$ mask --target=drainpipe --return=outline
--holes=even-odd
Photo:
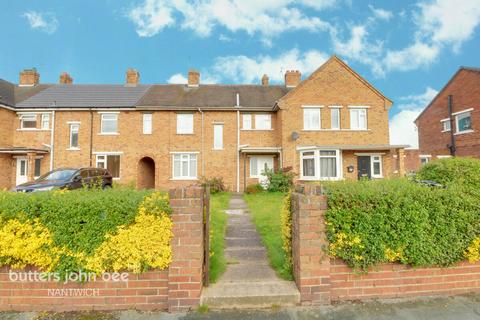
[[[55,125],[55,110],[53,110],[52,113],[52,124],[50,140],[50,171],[52,171],[54,167],[54,149],[55,151],[54,144]]]
[[[238,109],[240,106],[240,98],[238,92],[236,95],[237,121],[237,152],[236,156],[237,168],[236,180],[237,187],[236,189],[237,193],[240,192],[240,110]]]
[[[451,142],[449,146],[447,147],[451,150],[450,151],[451,156],[455,156],[456,152],[456,144],[454,132],[454,122],[452,112],[453,114],[453,97],[454,96],[450,95],[448,97],[448,109],[450,121],[450,130]]]
[[[204,144],[204,112],[200,109],[202,108],[198,108],[198,110],[201,114],[201,143],[202,161],[202,176],[205,176],[205,163]]]
[[[93,111],[91,107],[90,109],[90,139],[89,156],[89,166],[91,167],[93,166],[92,162],[93,154]]]

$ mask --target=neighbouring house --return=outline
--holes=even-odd
[[[333,56],[302,82],[300,71],[286,71],[284,85],[271,85],[265,74],[260,85],[205,85],[200,83],[200,74],[193,70],[189,71],[187,84],[144,85],[139,83],[140,75],[134,68],[127,71],[125,85],[76,85],[67,73],[60,75],[60,84],[40,85],[38,71],[33,69],[21,72],[19,86],[4,81],[0,82],[0,188],[7,188],[34,178],[53,168],[79,166],[107,167],[119,183],[134,183],[141,188],[164,188],[195,183],[202,177],[222,177],[227,187],[233,191],[242,191],[248,185],[262,181],[264,170],[291,167],[296,174],[296,179],[308,181],[390,177],[404,172],[403,156],[404,146],[389,145],[388,113],[392,102],[338,58]]]
[[[480,68],[461,67],[432,101],[422,112],[415,121],[418,128],[419,142],[418,162],[414,165],[419,166],[437,158],[456,156],[470,156],[480,158]]]

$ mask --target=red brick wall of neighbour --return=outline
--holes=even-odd
[[[432,103],[419,117],[417,122],[419,137],[419,148],[421,154],[432,155],[434,160],[439,155],[447,155],[451,154],[447,146],[450,142],[450,132],[443,132],[441,120],[449,118],[448,109],[448,95],[453,95],[453,113],[472,108],[472,133],[460,134],[455,136],[457,147],[457,156],[472,156],[480,158],[480,111],[479,107],[480,99],[480,72],[476,71],[460,70],[452,80],[438,95]],[[455,124],[451,129],[455,132]]]
[[[420,157],[420,151],[417,149],[408,149],[406,150],[405,151],[405,162],[404,160],[405,166],[405,170],[408,172],[415,172],[419,170],[421,166]]]
[[[173,255],[173,260],[168,269],[159,271],[150,271],[140,275],[128,274],[128,281],[103,281],[100,275],[97,281],[91,281],[84,284],[73,282],[66,284],[56,282],[24,281],[11,281],[8,268],[0,268],[0,311],[66,311],[89,310],[122,310],[127,309],[150,310],[167,310],[171,312],[181,312],[186,311],[198,305],[203,284],[202,279],[203,269],[203,189],[199,187],[189,187],[169,190],[172,210],[173,229],[174,237],[171,242]],[[35,271],[33,269],[19,270],[19,272]]]
[[[297,188],[297,192],[292,194],[292,249],[294,276],[301,295],[301,304],[306,305],[316,305],[329,304],[336,301],[361,300],[380,298],[398,298],[420,296],[445,295],[460,294],[472,292],[480,292],[480,262],[473,264],[464,262],[449,268],[415,268],[398,264],[385,264],[374,267],[364,274],[360,274],[347,266],[343,261],[330,258],[325,251],[328,246],[328,241],[326,237],[324,215],[327,208],[327,198],[323,195],[321,185],[304,185]]]

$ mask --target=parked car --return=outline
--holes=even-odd
[[[36,180],[19,185],[12,190],[18,192],[28,192],[47,191],[55,189],[67,189],[72,190],[81,188],[85,186],[90,187],[97,185],[102,187],[103,189],[112,187],[112,177],[106,169],[100,168],[63,168],[51,171],[41,176]]]

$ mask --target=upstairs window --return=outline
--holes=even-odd
[[[303,108],[304,118],[304,130],[320,130],[321,128],[321,115],[320,108],[305,108],[304,110]]]
[[[117,134],[118,130],[118,114],[109,113],[105,113],[101,115],[101,133],[104,134]]]
[[[35,114],[25,114],[20,117],[21,123],[21,129],[35,129],[37,125],[37,119]]]
[[[223,124],[214,124],[213,129],[214,127],[214,144],[213,149],[218,150],[222,150],[223,148]]]
[[[457,133],[464,133],[472,131],[471,114],[470,110],[469,112],[464,112],[456,115],[456,121]]]
[[[41,128],[44,130],[48,130],[50,127],[50,114],[42,114],[41,123]]]
[[[269,114],[258,114],[256,115],[255,116],[255,129],[258,130],[269,130],[272,128],[271,123],[271,115]]]
[[[442,132],[446,132],[451,131],[451,123],[450,119],[444,119],[446,120],[441,120],[442,124]]]
[[[350,109],[350,129],[355,130],[366,130],[367,128],[367,109],[363,108],[354,108]]]
[[[339,130],[340,128],[340,109],[338,108],[332,108],[331,111],[331,129],[334,130]]]
[[[79,138],[79,124],[71,124],[70,127],[70,149],[78,149],[79,145],[78,136]]]
[[[177,114],[177,134],[192,134],[194,133],[194,129],[193,114]]]
[[[146,113],[147,114],[143,114],[143,134],[152,134],[152,114]]]
[[[244,114],[243,117],[243,124],[242,128],[245,130],[251,130],[252,128],[252,115],[250,114]]]

